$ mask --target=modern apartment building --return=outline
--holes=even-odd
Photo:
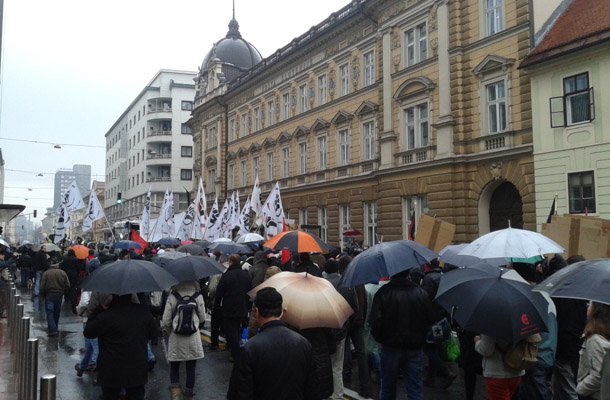
[[[286,215],[301,225],[318,225],[323,239],[337,246],[348,227],[361,229],[365,243],[407,238],[411,219],[426,213],[457,225],[456,242],[468,242],[487,232],[509,226],[536,229],[529,76],[516,67],[530,50],[530,11],[528,0],[355,0],[237,77],[223,73],[223,56],[206,57],[198,78],[194,114],[190,122],[195,143],[194,178],[203,177],[209,199],[224,199],[234,190],[247,197],[258,174],[264,197],[279,180]],[[234,20],[224,41],[240,37]]]
[[[190,190],[193,185],[193,144],[191,128],[184,123],[189,119],[193,106],[196,72],[160,70],[138,95],[106,133],[105,213],[110,223],[119,223],[140,218],[149,187],[152,189],[152,213],[157,212],[162,202],[166,189],[173,193],[176,212],[188,208],[186,189]],[[123,201],[120,205],[116,203],[119,193]]]
[[[56,210],[62,202],[63,196],[71,184],[76,181],[80,194],[88,192],[91,182],[91,165],[74,164],[72,169],[60,169],[56,171],[54,181],[54,202],[53,209]]]

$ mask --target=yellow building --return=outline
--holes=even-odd
[[[259,175],[264,199],[277,180],[280,184],[285,214],[301,225],[319,225],[322,238],[335,246],[348,226],[362,231],[365,243],[406,238],[411,219],[426,213],[457,225],[456,242],[471,241],[480,235],[509,225],[535,230],[534,184],[529,79],[516,66],[530,49],[528,0],[411,0],[407,1],[355,0],[262,61],[255,48],[241,37],[236,20],[232,19],[227,37],[217,43],[205,59],[198,77],[194,110],[190,121],[195,143],[194,176],[203,178],[209,200],[225,198],[237,189],[244,200]],[[233,60],[223,54],[231,47]]]

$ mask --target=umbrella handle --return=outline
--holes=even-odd
[[[452,327],[454,324],[454,318],[453,318],[455,310],[459,307],[456,306],[452,306],[451,312],[450,315],[450,323]]]

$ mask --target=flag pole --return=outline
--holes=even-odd
[[[104,218],[109,228],[113,239],[115,243],[117,242],[114,233],[113,229],[108,220],[104,212]]]

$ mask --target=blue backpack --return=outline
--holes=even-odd
[[[173,294],[177,301],[177,303],[174,315],[178,317],[177,325],[173,332],[182,335],[190,335],[198,331],[198,326],[195,322],[194,316],[198,315],[196,298],[202,293],[196,292],[190,296],[180,296],[180,294],[174,291]]]

